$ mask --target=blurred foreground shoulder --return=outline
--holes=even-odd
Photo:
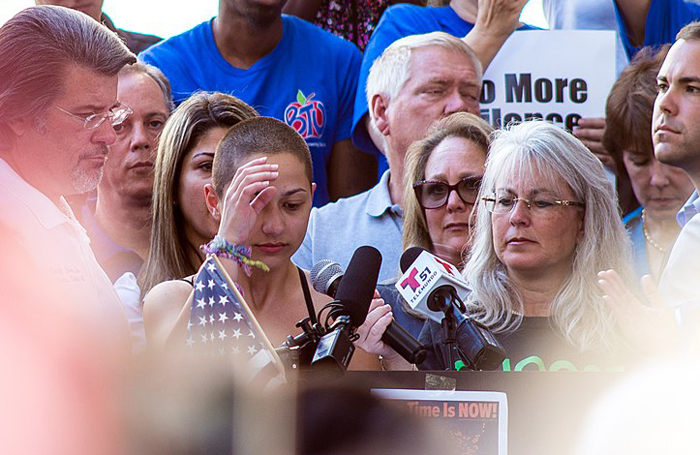
[[[179,316],[193,291],[192,285],[186,281],[182,280],[165,281],[157,285],[150,290],[145,297],[143,310],[144,326],[145,333],[148,347],[163,347],[175,326]]]

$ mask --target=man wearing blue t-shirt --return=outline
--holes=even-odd
[[[160,68],[171,81],[174,100],[179,103],[198,90],[223,92],[240,98],[257,109],[260,114],[279,118],[294,128],[304,137],[312,152],[314,177],[317,187],[314,197],[314,205],[319,206],[337,198],[354,194],[370,187],[376,180],[376,159],[356,150],[350,140],[353,104],[361,59],[360,53],[353,45],[298,18],[280,14],[284,0],[263,2],[252,0],[220,0],[218,16],[139,54],[141,59]]]
[[[675,42],[677,34],[683,27],[693,21],[700,20],[700,5],[689,1],[679,0],[615,0],[615,10],[620,31],[620,37],[630,60],[640,48],[647,46],[658,46]]]

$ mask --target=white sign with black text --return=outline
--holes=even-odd
[[[532,31],[517,31],[507,40],[485,73],[481,97],[481,116],[496,127],[531,118],[543,118],[571,130],[580,118],[603,117],[606,99],[615,79],[615,31],[536,30]]]

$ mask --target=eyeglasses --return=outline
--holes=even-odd
[[[107,118],[112,126],[117,126],[124,122],[133,112],[129,107],[120,105],[110,109],[106,114],[93,114],[86,116],[76,115],[60,107],[54,106],[60,111],[84,122],[84,127],[89,130],[93,130],[99,127]]]
[[[450,185],[444,182],[440,181],[425,180],[414,183],[413,188],[419,203],[423,209],[434,209],[442,207],[446,204],[452,191],[456,191],[461,200],[466,204],[475,204],[481,183],[481,177],[467,177],[462,179],[454,185]]]
[[[576,201],[562,200],[555,199],[547,196],[539,196],[533,199],[518,198],[511,195],[497,195],[482,197],[486,210],[494,214],[506,214],[512,211],[519,201],[524,202],[532,214],[541,216],[551,214],[558,208],[570,206],[581,207],[585,207],[585,203]]]

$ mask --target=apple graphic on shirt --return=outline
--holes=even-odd
[[[286,123],[297,131],[304,139],[315,138],[321,138],[324,130],[326,114],[325,107],[321,101],[314,100],[315,93],[311,93],[308,97],[300,90],[298,90],[296,97],[296,102],[290,103],[286,108],[284,114],[284,119]]]

